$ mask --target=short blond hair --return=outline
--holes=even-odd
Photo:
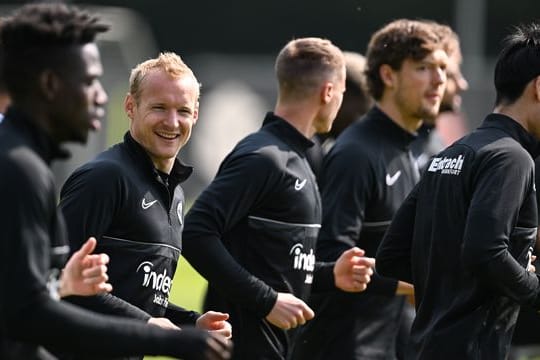
[[[275,69],[279,85],[280,93],[286,96],[303,96],[308,92],[319,86],[321,82],[336,76],[340,75],[340,70],[344,67],[345,61],[342,51],[329,40],[315,37],[301,38],[290,41],[280,52],[276,60]]]
[[[132,69],[129,81],[129,93],[134,97],[135,101],[139,101],[142,89],[141,85],[148,73],[157,70],[162,70],[166,72],[174,78],[178,78],[186,76],[190,76],[199,84],[197,98],[199,97],[200,91],[200,85],[193,72],[184,62],[179,55],[172,52],[165,52],[160,54],[157,58],[147,60],[139,64]]]

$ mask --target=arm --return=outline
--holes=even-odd
[[[68,235],[69,244],[72,251],[80,247],[87,238],[95,237],[98,241],[109,227],[121,200],[125,195],[124,190],[126,186],[122,181],[122,177],[117,175],[118,168],[112,164],[104,162],[97,166],[92,167],[87,164],[75,171],[66,181],[61,190],[61,197],[59,206],[65,219]],[[148,321],[151,317],[146,312],[111,294],[99,294],[95,296],[72,296],[65,299],[74,304],[101,313],[129,317]]]
[[[361,233],[369,200],[376,188],[375,171],[367,155],[358,154],[363,151],[355,146],[348,146],[334,147],[324,160],[321,176],[321,189],[323,206],[323,216],[322,225],[317,244],[317,261],[334,262],[346,251],[355,246],[364,248],[366,244],[357,243]],[[398,284],[397,280],[383,277],[375,272],[370,278],[370,284],[366,291],[391,296],[395,294]],[[368,253],[369,257],[376,254]],[[318,285],[314,290],[318,292]]]
[[[417,195],[421,182],[412,191],[398,210],[394,217],[390,226],[386,232],[376,254],[376,270],[380,275],[402,280],[407,282],[412,283],[411,249],[415,223]]]
[[[183,255],[200,274],[204,277],[224,296],[230,301],[241,305],[282,328],[291,328],[313,317],[313,313],[305,303],[290,294],[278,293],[264,282],[252,275],[238,263],[222,243],[222,236],[246,217],[251,209],[257,206],[267,193],[272,191],[273,177],[279,176],[272,161],[263,155],[252,153],[247,155],[238,157],[230,156],[223,163],[215,179],[200,196],[186,216],[183,235]]]
[[[533,230],[536,225],[533,219],[529,224],[516,224],[522,206],[527,197],[532,196],[533,182],[533,171],[528,159],[524,156],[518,157],[507,154],[501,154],[490,158],[479,165],[474,179],[473,192],[467,216],[463,240],[462,255],[465,269],[475,274],[488,286],[500,293],[523,304],[532,304],[536,309],[540,308],[539,293],[540,289],[539,280],[536,274],[530,272],[513,257],[509,250],[512,240],[510,235],[516,231],[515,226],[529,227]]]
[[[165,317],[174,323],[180,326],[185,325],[195,325],[197,320],[201,315],[197,312],[188,310],[184,308],[169,302],[165,313]]]
[[[102,316],[76,307],[63,301],[55,301],[50,296],[46,284],[49,271],[50,246],[62,232],[61,222],[57,222],[56,201],[52,180],[32,175],[33,180],[16,169],[3,167],[11,175],[0,178],[1,189],[10,189],[2,192],[3,198],[12,206],[8,209],[2,210],[0,241],[0,281],[7,291],[0,296],[0,316],[3,334],[8,338],[33,344],[39,344],[60,351],[99,356],[123,356],[143,354],[159,354],[196,359],[199,353],[214,352],[223,353],[217,358],[225,358],[226,345],[213,350],[214,344],[207,333],[190,330],[186,332],[170,331],[149,326],[139,321]]]
[[[316,292],[332,290],[336,288],[349,292],[357,292],[364,291],[370,281],[373,274],[373,269],[375,265],[375,259],[364,256],[364,251],[356,247],[353,247],[343,253],[335,263],[330,263],[316,262],[315,279],[312,290]]]

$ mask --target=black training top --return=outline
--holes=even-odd
[[[511,118],[498,114],[490,114],[477,130],[455,143],[432,159],[423,178],[398,212],[382,243],[377,256],[377,268],[380,273],[414,283],[417,312],[411,335],[407,359],[506,359],[520,303],[540,308],[540,286],[536,274],[525,271],[536,238],[537,216],[534,165],[531,155],[536,152],[537,142],[524,128]]]
[[[214,180],[200,196],[187,214],[184,232],[184,253],[187,260],[209,280],[211,286],[217,288],[230,300],[263,317],[269,313],[275,302],[278,292],[289,292],[302,299],[307,299],[313,280],[314,271],[320,267],[315,265],[315,243],[320,226],[321,212],[320,196],[315,178],[305,158],[305,151],[312,143],[287,122],[269,112],[261,129],[242,140],[224,160]],[[330,271],[323,271],[324,287],[334,282]]]
[[[35,121],[11,107],[0,127],[0,193],[5,205],[0,210],[0,280],[3,288],[0,298],[0,359],[40,359],[46,356],[40,344],[56,350],[96,356],[113,355],[159,354],[177,356],[188,355],[192,349],[202,351],[204,338],[201,332],[195,339],[193,333],[169,331],[144,324],[139,321],[102,316],[74,306],[63,301],[54,300],[48,288],[62,267],[69,253],[63,219],[56,206],[57,201],[53,175],[49,168],[49,163],[60,155],[66,156],[38,127]]]
[[[317,247],[317,259],[333,261],[344,251],[354,246],[364,249],[368,256],[374,257],[378,246],[397,209],[417,182],[418,172],[408,147],[415,137],[400,127],[377,107],[373,107],[360,122],[353,123],[337,138],[336,142],[324,160],[320,181],[323,205],[323,219]],[[384,358],[388,352],[393,350],[404,297],[394,297],[398,280],[381,277],[375,273],[366,291],[354,294],[339,292],[312,296],[311,304],[318,315],[306,325],[295,352],[297,359],[323,359],[332,356],[339,358]],[[328,336],[329,332],[337,335]]]
[[[70,176],[62,188],[60,206],[66,220],[71,247],[76,250],[90,236],[96,237],[98,245],[95,251],[107,253],[110,257],[108,272],[114,295],[142,309],[154,317],[167,317],[175,323],[194,323],[198,315],[168,303],[169,295],[181,249],[181,240],[183,224],[184,196],[180,183],[192,173],[192,168],[184,166],[177,159],[169,176],[158,172],[144,149],[127,132],[123,142],[115,145],[79,168]],[[102,307],[99,302],[112,302],[128,316],[130,310],[122,310],[122,304],[109,296],[104,298],[77,299],[80,304],[97,311]],[[139,317],[135,312],[132,316]]]

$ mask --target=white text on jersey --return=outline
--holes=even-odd
[[[463,164],[464,160],[464,155],[460,155],[456,158],[438,157],[434,157],[428,169],[428,172],[440,172],[442,174],[459,175],[462,169]]]

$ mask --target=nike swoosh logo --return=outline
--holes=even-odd
[[[147,209],[151,207],[151,206],[157,202],[157,200],[154,200],[150,202],[146,202],[146,200],[147,199],[143,198],[141,204],[142,209],[146,210]]]
[[[392,186],[397,181],[401,174],[401,172],[399,169],[395,174],[391,176],[388,173],[386,176],[386,182],[387,186]]]
[[[307,179],[304,179],[304,180],[300,182],[299,179],[296,179],[294,187],[296,191],[298,191],[302,189],[305,185],[307,181]]]

